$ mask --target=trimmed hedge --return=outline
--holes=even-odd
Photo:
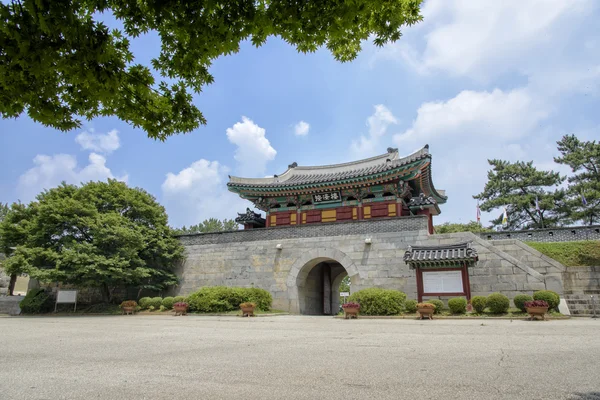
[[[416,313],[417,311],[417,304],[418,304],[417,300],[406,300],[405,303],[405,309],[407,313]]]
[[[162,306],[162,300],[164,300],[160,297],[155,297],[151,298],[148,304],[148,307],[154,307],[155,310],[160,308],[161,304]]]
[[[496,314],[502,314],[507,312],[510,306],[510,302],[508,297],[500,293],[493,293],[487,296],[487,306],[490,310],[491,313]]]
[[[174,303],[183,302],[187,302],[187,300],[185,296],[175,296],[174,299]]]
[[[50,298],[44,289],[39,288],[30,290],[19,304],[22,313],[27,314],[36,314],[45,313],[51,310],[51,303]]]
[[[265,311],[270,309],[272,302],[272,297],[270,293],[264,289],[217,286],[213,287],[205,287],[191,294],[186,298],[191,311],[195,311],[209,313],[217,313],[238,310],[241,303],[247,302],[251,302],[255,303],[258,309]]]
[[[173,308],[173,303],[174,305],[175,301],[174,297],[166,297],[162,299],[162,305],[165,309],[169,310]]]
[[[465,314],[466,312],[467,304],[467,300],[464,298],[460,297],[458,298],[452,298],[448,300],[448,306],[454,315],[455,314]]]
[[[150,305],[150,303],[152,299],[149,297],[143,297],[139,299],[138,304],[139,305],[141,309],[147,309]]]
[[[556,292],[547,290],[539,290],[541,291],[534,292],[533,297],[534,300],[543,300],[547,302],[550,310],[555,309],[557,308],[560,302],[560,297]]]
[[[533,300],[533,297],[529,295],[523,294],[518,294],[520,295],[516,295],[513,299],[513,302],[516,308],[517,308],[523,312],[527,311],[526,310],[524,303]]]
[[[427,303],[430,303],[435,305],[435,309],[434,314],[439,314],[445,307],[444,302],[438,299],[433,299],[435,300],[428,300]]]
[[[471,298],[471,303],[473,308],[478,314],[482,314],[487,306],[487,298],[484,296],[475,296]]]
[[[351,302],[356,302],[360,304],[360,313],[364,315],[398,315],[403,311],[406,298],[406,294],[400,291],[391,289],[369,288],[352,293],[348,300]]]

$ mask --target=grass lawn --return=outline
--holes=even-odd
[[[595,266],[600,265],[600,241],[588,240],[590,241],[556,242],[543,243],[541,242],[526,242],[526,244],[547,256],[554,259],[567,267],[572,266]]]

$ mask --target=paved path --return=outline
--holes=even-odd
[[[461,320],[342,320],[325,317],[286,316],[245,319],[235,317],[109,316],[103,317],[78,317],[0,318],[0,399],[359,399],[600,399],[600,320],[578,319],[546,322]]]

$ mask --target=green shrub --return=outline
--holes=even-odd
[[[155,309],[159,309],[162,304],[162,298],[160,297],[152,297],[149,302],[149,306],[155,307],[153,308]]]
[[[427,302],[435,305],[435,309],[434,314],[439,314],[443,310],[445,306],[443,302],[444,301],[442,301],[438,299],[433,299],[435,300],[428,300]]]
[[[138,304],[139,305],[141,309],[146,309],[150,306],[151,298],[149,297],[143,297],[139,299]]]
[[[532,301],[533,297],[529,295],[523,294],[518,294],[520,295],[516,295],[513,299],[513,302],[516,308],[517,308],[523,312],[527,311],[526,310],[524,303],[528,301]]]
[[[244,302],[250,302],[254,303],[259,310],[267,311],[271,308],[272,300],[273,302],[272,295],[268,291],[263,289],[257,288],[246,288],[242,289],[247,293],[244,298]]]
[[[484,296],[475,296],[471,298],[471,303],[474,310],[479,314],[483,313],[485,309],[487,306],[487,298]]]
[[[173,308],[173,303],[174,305],[175,301],[174,297],[166,297],[162,299],[162,306],[166,307],[165,308],[165,309],[169,310]]]
[[[22,313],[27,314],[36,314],[45,313],[51,310],[51,303],[50,299],[48,295],[44,289],[39,288],[30,290],[19,304]]]
[[[356,302],[360,304],[360,313],[364,315],[398,315],[403,311],[406,298],[406,294],[401,291],[377,288],[368,288],[352,293],[348,300],[351,302]]]
[[[415,300],[406,300],[405,303],[405,309],[407,313],[416,313],[417,309],[417,304],[419,303]]]
[[[452,298],[448,300],[448,306],[454,315],[455,314],[462,314],[466,313],[467,304],[467,300],[464,298],[460,297],[458,298]]]
[[[186,300],[187,300],[185,296],[176,296],[175,295],[173,304],[175,303],[182,302],[186,302]]]
[[[159,311],[163,312],[168,310],[168,308],[163,305],[161,305],[159,309]]]
[[[547,302],[550,310],[557,308],[560,302],[560,297],[556,292],[547,290],[539,290],[541,291],[534,292],[533,297],[534,300],[543,300]]]
[[[502,314],[507,312],[509,308],[510,302],[507,296],[500,293],[493,293],[487,296],[487,306],[490,310],[491,313],[496,314]]]
[[[225,312],[239,309],[239,305],[244,302],[252,302],[256,304],[258,309],[266,311],[270,309],[272,302],[272,297],[270,293],[264,289],[217,286],[213,287],[205,287],[191,294],[186,298],[191,311],[212,313]]]

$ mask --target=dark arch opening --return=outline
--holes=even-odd
[[[340,304],[339,290],[342,279],[348,275],[346,269],[337,261],[330,259],[316,259],[306,264],[302,269],[306,273],[301,273],[297,279],[299,310],[300,314],[311,315],[338,315]]]
[[[375,198],[375,195],[373,194],[369,194],[365,196],[364,199],[371,199]]]

